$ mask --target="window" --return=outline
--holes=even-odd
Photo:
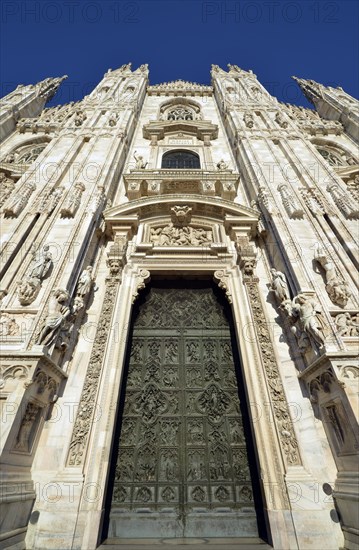
[[[167,114],[167,120],[173,121],[184,120],[193,120],[193,113],[191,110],[184,107],[178,106],[179,107],[170,110]]]
[[[162,168],[173,169],[200,169],[200,160],[198,155],[195,152],[187,151],[176,150],[165,153],[162,158]]]

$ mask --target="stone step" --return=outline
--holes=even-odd
[[[99,548],[99,550],[172,550],[178,549],[189,550],[197,550],[206,547],[210,550],[270,550],[272,547],[267,544],[262,540],[258,538],[210,538],[206,539],[202,538],[177,538],[169,539],[107,539]]]

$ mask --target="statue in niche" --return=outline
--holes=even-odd
[[[216,164],[218,170],[222,171],[223,170],[228,170],[228,165],[222,158],[217,164],[217,166]]]
[[[6,208],[4,208],[4,212],[5,216],[12,216],[17,217],[24,209],[27,204],[29,199],[31,195],[35,189],[35,184],[31,182],[26,182],[24,186],[16,193],[10,201]]]
[[[43,280],[49,272],[53,264],[52,255],[49,249],[49,245],[45,244],[43,247],[39,255],[37,250],[33,254],[33,259],[25,276],[18,284],[18,298],[21,305],[28,305],[34,301],[39,292]]]
[[[270,270],[272,275],[272,280],[270,290],[274,292],[277,300],[280,304],[284,301],[290,299],[288,287],[285,275],[281,272],[273,268]]]
[[[92,266],[88,266],[85,270],[83,270],[79,278],[76,290],[76,295],[82,297],[86,296],[90,291],[92,286],[93,282],[92,274],[93,268]]]
[[[254,124],[254,121],[253,116],[251,113],[247,112],[243,115],[243,120],[247,128],[253,128]]]
[[[66,320],[69,316],[71,312],[68,305],[69,295],[68,291],[64,289],[59,288],[54,290],[49,300],[48,310],[47,315],[42,325],[38,339],[36,343],[45,345],[46,346],[50,346],[55,340]]]
[[[21,423],[15,446],[15,450],[19,451],[28,452],[30,451],[30,443],[31,445],[30,437],[34,423],[36,419],[39,409],[39,407],[32,403],[28,403],[24,416]]]
[[[33,260],[30,266],[28,274],[29,278],[36,278],[40,280],[44,279],[53,264],[51,251],[50,253],[49,249],[49,245],[45,244],[42,249],[40,254],[38,256],[36,251],[33,255]]]
[[[325,252],[322,246],[317,242],[314,253],[314,259],[322,266],[325,271],[326,285],[326,290],[332,302],[344,307],[345,307],[351,295],[348,285],[343,281],[339,280],[334,264]]]
[[[135,168],[138,169],[145,169],[148,163],[144,161],[144,157],[141,155],[137,155],[135,150],[133,155],[136,163]]]

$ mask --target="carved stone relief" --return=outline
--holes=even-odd
[[[156,245],[161,246],[209,246],[213,240],[212,231],[207,229],[189,226],[179,227],[175,226],[171,221],[168,225],[157,228],[151,228],[150,240]]]
[[[336,330],[339,336],[348,337],[359,337],[359,314],[352,314],[348,312],[343,312],[335,315],[334,319]]]
[[[39,423],[41,411],[41,407],[35,404],[30,402],[28,403],[17,435],[15,444],[13,448],[14,451],[27,453],[31,452],[32,446],[33,441],[36,435],[37,428]]]
[[[110,258],[110,275],[106,280],[106,289],[93,347],[89,362],[87,374],[71,439],[67,461],[68,465],[73,466],[77,466],[83,463],[93,414],[96,402],[97,386],[101,371],[105,348],[108,336],[108,328],[110,324],[119,282],[120,282],[121,260]]]

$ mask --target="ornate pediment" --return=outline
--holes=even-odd
[[[182,206],[191,209],[191,219],[201,219],[209,223],[213,223],[224,222],[226,229],[231,231],[234,228],[240,228],[245,234],[255,236],[260,213],[255,209],[226,200],[218,198],[206,197],[196,194],[191,195],[164,195],[153,197],[148,197],[139,199],[120,205],[114,206],[104,211],[104,216],[107,232],[112,236],[121,225],[132,226],[134,232],[142,221],[149,221],[152,219],[164,219],[168,217],[168,223],[173,215],[173,208]]]
[[[177,120],[175,121],[167,120],[165,121],[152,121],[143,127],[143,137],[151,140],[151,145],[156,145],[158,140],[162,140],[168,134],[174,134],[179,132],[195,136],[200,140],[206,143],[218,137],[218,126],[211,123],[210,121],[198,120],[181,121]]]

